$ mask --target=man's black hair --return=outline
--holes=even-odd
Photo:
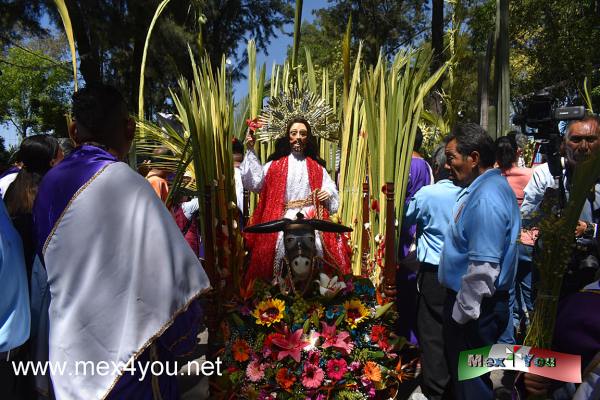
[[[414,143],[413,150],[413,151],[418,152],[419,152],[423,142],[423,134],[420,128],[418,126],[417,129]]]
[[[235,154],[244,154],[244,148],[242,143],[236,138],[235,137],[232,141],[232,153]]]
[[[495,147],[492,139],[482,127],[474,123],[458,123],[453,129],[447,141],[456,140],[457,145],[456,146],[458,153],[466,157],[476,150],[480,154],[480,166],[484,168],[492,167],[495,162]]]
[[[517,160],[517,153],[518,147],[515,138],[510,136],[502,136],[496,140],[495,144],[496,150],[496,161],[499,167],[503,172],[513,167]]]
[[[119,91],[115,88],[111,86],[103,84],[88,85],[74,93],[72,97],[72,109],[73,115],[78,127],[78,139],[81,141],[97,141],[104,144],[110,144],[112,137],[113,131],[121,119],[127,115],[127,108],[125,100]]]

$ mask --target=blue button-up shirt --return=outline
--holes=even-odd
[[[490,169],[478,177],[466,188],[461,192],[455,205],[449,231],[445,239],[438,275],[441,284],[457,292],[460,290],[462,277],[467,271],[468,263],[486,262],[499,264],[501,268],[500,274],[495,284],[496,290],[508,290],[513,283],[516,272],[517,256],[517,242],[520,232],[520,214],[515,195],[508,183],[498,169]]]
[[[438,265],[445,235],[452,218],[452,211],[457,198],[462,189],[454,184],[448,179],[444,179],[435,184],[422,187],[414,196],[409,203],[406,212],[404,223],[408,225],[417,224],[417,258],[421,262]]]
[[[29,295],[24,256],[21,238],[13,226],[3,202],[0,200],[0,352],[6,352],[19,346],[28,339],[30,331],[30,322]]]

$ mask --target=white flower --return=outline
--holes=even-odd
[[[312,351],[317,349],[316,344],[320,337],[320,334],[313,329],[307,337],[308,343],[304,348],[305,351]]]
[[[364,228],[365,230],[369,230],[370,228],[370,223],[368,222],[366,223],[364,223]]]
[[[323,273],[320,273],[319,280],[314,281],[320,284],[319,290],[321,295],[325,297],[330,298],[334,297],[339,291],[346,288],[346,284],[340,280],[338,283],[338,276],[335,276],[332,278]]]

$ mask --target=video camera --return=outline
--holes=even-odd
[[[558,101],[554,95],[544,89],[526,98],[523,102],[522,112],[513,117],[513,123],[522,127],[523,132],[527,126],[538,130],[534,135],[536,139],[549,139],[551,134],[559,135],[558,124],[560,121],[564,121],[582,119],[585,115],[585,107],[581,106],[563,107],[558,107]]]
[[[562,192],[564,192],[564,188],[562,188],[562,176],[563,166],[561,161],[560,148],[561,139],[559,129],[559,122],[573,120],[582,119],[585,115],[585,107],[581,106],[563,107],[559,107],[557,98],[547,90],[544,89],[526,98],[522,103],[522,112],[513,117],[513,124],[522,126],[520,127],[525,134],[527,126],[536,129],[535,138],[541,145],[541,153],[546,155],[550,171],[553,176],[557,181]],[[560,204],[560,209],[564,208],[565,202],[563,195]]]

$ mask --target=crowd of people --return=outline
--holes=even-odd
[[[0,176],[0,229],[0,386],[10,399],[54,398],[61,399],[175,399],[180,395],[175,377],[117,373],[77,376],[73,362],[83,360],[95,362],[168,361],[194,348],[204,313],[199,298],[211,288],[202,264],[204,250],[198,227],[198,199],[169,193],[169,171],[153,165],[136,173],[124,161],[133,140],[135,127],[122,96],[112,87],[100,85],[83,88],[73,95],[73,124],[68,128],[74,147],[45,134],[28,137],[22,142],[14,166]],[[592,114],[567,126],[562,148],[564,183],[560,186],[546,163],[531,169],[523,166],[520,147],[511,135],[493,141],[483,128],[473,123],[458,124],[433,152],[429,163],[419,154],[422,138],[418,132],[411,164],[398,257],[398,334],[418,344],[421,350],[421,393],[428,399],[490,399],[521,394],[592,398],[600,381],[600,319],[596,311],[600,301],[598,240],[600,217],[600,182],[588,197],[574,235],[578,243],[564,281],[558,315],[556,332],[554,350],[581,355],[584,383],[578,388],[528,374],[499,381],[489,374],[463,381],[458,381],[459,352],[498,343],[521,343],[534,309],[537,277],[533,261],[542,203],[562,185],[568,199],[573,173],[581,162],[600,150],[600,119]],[[254,152],[255,136],[249,131],[244,155],[242,143],[234,143],[234,174],[240,214],[248,207],[242,203],[244,189],[261,194],[249,225],[302,215],[325,219],[338,210],[338,190],[317,154],[318,131],[301,114],[287,120],[266,165],[262,165]],[[261,279],[276,285],[282,279],[281,262],[285,251],[281,232],[262,235],[245,235],[249,257],[244,279],[246,283]],[[323,232],[315,237],[317,254],[346,274],[350,272],[350,258],[337,235]],[[11,366],[13,361],[63,362],[67,370],[44,376],[17,376]],[[168,150],[158,149],[155,162]]]

